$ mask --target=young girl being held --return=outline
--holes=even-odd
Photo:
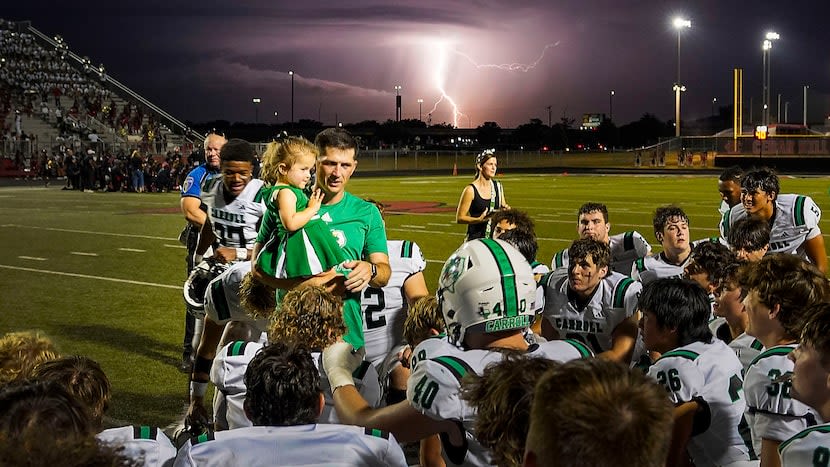
[[[270,213],[270,222],[263,222],[258,240],[266,241],[257,260],[257,265],[265,274],[279,278],[307,277],[330,269],[347,260],[336,240],[324,222],[317,216],[324,194],[317,188],[307,197],[304,190],[311,180],[318,153],[317,147],[303,137],[286,137],[276,150],[277,179],[270,197],[266,202]],[[348,274],[347,270],[337,271]]]

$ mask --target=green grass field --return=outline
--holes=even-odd
[[[178,209],[178,194],[84,193],[32,187],[0,187],[0,241],[3,246],[0,270],[0,332],[38,328],[54,338],[63,354],[83,354],[100,361],[111,379],[115,391],[109,415],[125,422],[166,426],[182,413],[186,398],[188,377],[177,371],[183,322],[183,307],[180,286],[184,279],[184,250],[175,239],[184,223]],[[606,202],[611,213],[612,233],[637,229],[653,242],[650,213],[661,204],[678,203],[690,215],[692,239],[717,235],[719,197],[714,176],[572,176],[526,174],[502,177],[509,204],[529,212],[536,222],[540,246],[538,259],[548,264],[553,253],[567,246],[575,236],[575,212],[584,201]],[[455,206],[468,177],[361,178],[359,172],[350,182],[350,191],[361,196],[369,196],[389,205],[386,220],[389,239],[408,239],[419,243],[429,263],[425,273],[430,290],[434,290],[443,260],[462,242],[465,227],[454,223]],[[829,178],[782,178],[782,192],[808,194],[825,210],[830,209],[828,194]],[[830,233],[826,217],[820,225],[825,233]]]

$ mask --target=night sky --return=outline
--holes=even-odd
[[[402,86],[403,118],[419,118],[419,97],[425,122],[432,110],[432,123],[454,122],[451,99],[463,114],[457,117],[458,127],[479,126],[485,121],[496,121],[503,127],[514,127],[536,117],[547,123],[550,105],[554,124],[563,114],[580,120],[583,113],[609,113],[613,88],[613,117],[617,124],[627,123],[648,112],[664,120],[673,118],[677,36],[670,19],[680,14],[693,23],[681,36],[681,81],[689,90],[683,94],[683,120],[710,115],[713,97],[721,106],[732,102],[732,68],[743,67],[746,103],[754,96],[757,117],[761,96],[761,44],[767,29],[782,35],[772,48],[772,115],[777,114],[776,95],[789,102],[789,121],[801,121],[803,85],[809,84],[809,121],[819,121],[830,113],[830,1],[765,1],[704,0],[683,2],[625,0],[405,1],[360,0],[339,2],[315,0],[229,2],[157,0],[127,2],[18,0],[18,7],[3,3],[0,18],[29,21],[44,33],[63,36],[73,51],[105,65],[108,73],[179,118],[199,122],[211,120],[255,121],[254,97],[259,97],[258,120],[269,123],[290,120],[291,70],[295,71],[295,119],[318,119],[325,123],[395,119],[395,85]]]

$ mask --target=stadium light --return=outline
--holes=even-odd
[[[762,119],[764,125],[769,125],[770,115],[769,115],[771,104],[770,96],[771,82],[771,51],[774,40],[780,39],[780,34],[770,31],[765,34],[765,38],[762,43],[762,51],[763,63],[762,72],[763,110]]]
[[[680,17],[675,17],[672,23],[677,32],[677,69],[675,85],[672,87],[675,91],[675,136],[679,138],[681,129],[680,118],[680,93],[686,89],[681,83],[680,76],[680,45],[681,31],[691,27],[691,20]]]
[[[258,123],[258,104],[261,103],[261,98],[255,97],[251,99],[253,103],[255,108],[255,123]]]
[[[417,101],[419,105],[419,121],[423,121],[422,118],[422,106],[423,102],[424,102],[422,98],[418,98]]]
[[[615,94],[615,90],[610,90],[609,99],[609,121],[613,121],[613,98]]]

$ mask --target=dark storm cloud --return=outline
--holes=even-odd
[[[827,96],[830,79],[826,26],[821,22],[830,12],[830,2],[706,0],[696,1],[595,0],[439,1],[277,1],[219,2],[152,1],[121,4],[109,1],[59,3],[35,0],[4,8],[1,17],[30,20],[45,33],[63,35],[75,51],[105,65],[111,74],[178,116],[192,120],[253,118],[251,96],[261,97],[265,115],[288,115],[291,82],[288,71],[293,69],[297,118],[319,118],[331,124],[336,113],[340,121],[393,118],[394,85],[403,85],[404,117],[417,117],[416,98],[424,98],[424,112],[446,92],[466,115],[458,123],[464,126],[492,120],[511,127],[535,117],[547,120],[546,106],[552,106],[554,116],[608,112],[610,88],[615,90],[614,117],[623,124],[649,111],[664,119],[672,118],[677,37],[669,22],[674,14],[685,14],[694,25],[681,36],[681,80],[689,87],[683,98],[686,119],[709,115],[713,98],[724,105],[731,103],[732,68],[744,68],[745,101],[760,93],[760,44],[764,31],[775,28],[782,36],[772,51],[774,95],[780,92],[794,114],[800,111],[800,86],[810,84],[813,112],[830,112]],[[435,120],[452,121],[452,110],[446,99],[436,107]],[[532,67],[519,67],[510,71],[477,65],[532,64],[544,50],[544,56]]]

